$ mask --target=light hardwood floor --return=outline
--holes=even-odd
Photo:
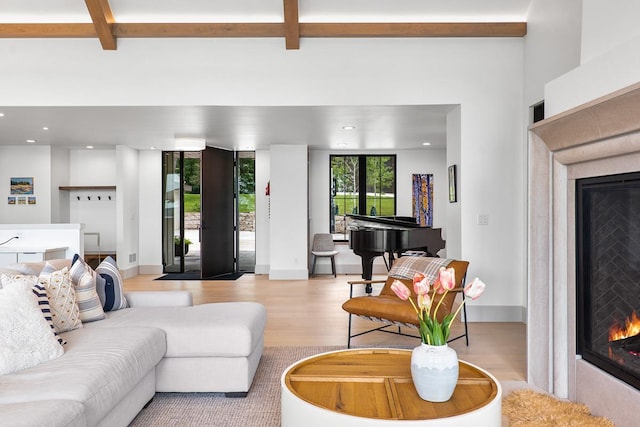
[[[359,280],[359,275],[338,275],[337,279],[329,275],[322,275],[308,280],[270,281],[266,275],[246,274],[234,281],[155,281],[156,276],[142,275],[125,280],[125,291],[166,290],[186,290],[192,293],[195,304],[232,301],[254,301],[262,303],[267,308],[267,324],[265,330],[265,346],[312,346],[316,345],[347,346],[348,314],[342,310],[341,305],[349,296],[348,280]],[[469,323],[470,346],[466,347],[463,338],[450,344],[458,353],[460,358],[488,370],[500,381],[526,381],[526,329],[524,323]],[[420,340],[383,333],[375,332],[352,339],[352,346],[400,346],[411,348],[419,344]],[[354,327],[363,330],[376,324],[354,317]],[[451,336],[463,330],[458,318]],[[373,279],[385,279],[384,275]]]

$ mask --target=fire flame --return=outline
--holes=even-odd
[[[630,316],[625,319],[625,325],[623,326],[618,323],[615,324],[609,328],[609,341],[614,341],[626,338],[640,334],[640,320],[635,311]]]

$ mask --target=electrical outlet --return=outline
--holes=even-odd
[[[489,214],[479,214],[477,217],[477,225],[488,225],[489,223]]]

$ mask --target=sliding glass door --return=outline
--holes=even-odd
[[[237,207],[238,217],[238,233],[236,238],[238,242],[237,249],[238,269],[240,272],[255,273],[255,227],[256,223],[255,216],[255,152],[239,152],[236,154],[238,193]]]

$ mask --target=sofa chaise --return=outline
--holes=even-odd
[[[255,302],[240,302],[193,305],[190,292],[148,292],[130,292],[124,294],[129,307],[105,313],[104,320],[83,323],[83,327],[61,333],[60,338],[66,341],[63,355],[32,367],[0,376],[0,424],[8,426],[127,426],[157,392],[223,392],[232,397],[247,396],[263,351],[263,334],[266,321],[265,307]],[[0,269],[0,273],[25,273],[19,270]],[[29,269],[40,268],[37,264],[30,264]]]

